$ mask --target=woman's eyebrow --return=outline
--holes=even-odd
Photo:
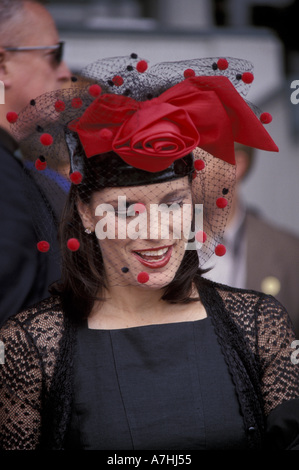
[[[182,189],[184,190],[175,190],[170,192],[163,196],[163,198],[159,201],[161,202],[176,198],[182,198],[189,197],[191,192],[186,189],[187,190]],[[142,201],[137,200],[137,198],[133,200],[126,199],[126,206],[129,206],[137,203]],[[119,201],[117,200],[111,200],[107,202],[109,203],[108,204],[114,205],[118,205]]]
[[[162,199],[161,202],[166,201],[170,199],[178,198],[182,198],[189,197],[190,195],[190,191],[186,190],[175,190],[171,192],[166,194]]]
[[[123,201],[115,200],[110,200],[112,201],[108,201],[107,204],[114,205],[118,206],[116,205],[120,204],[118,203]],[[135,204],[136,202],[137,201],[132,202],[126,199],[126,206],[128,206],[132,204]]]

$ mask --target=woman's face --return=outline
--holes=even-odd
[[[96,233],[103,257],[106,274],[110,285],[141,285],[150,288],[161,288],[166,286],[172,281],[184,255],[192,220],[192,209],[191,186],[187,176],[173,181],[145,186],[108,188],[94,193],[88,206],[80,202],[78,207],[84,227],[89,228]]]

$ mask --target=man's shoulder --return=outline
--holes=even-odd
[[[17,179],[22,178],[23,174],[23,165],[20,159],[18,158],[10,151],[4,146],[2,144],[0,140],[0,170],[1,186],[6,180],[10,183],[13,182],[13,178]],[[7,180],[9,177],[9,181]]]

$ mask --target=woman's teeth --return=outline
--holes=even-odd
[[[150,258],[153,260],[157,260],[163,257],[167,252],[169,248],[170,247],[168,247],[157,250],[151,250],[139,252],[136,252],[139,256],[146,259]]]

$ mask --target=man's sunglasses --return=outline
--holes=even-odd
[[[13,52],[18,51],[22,52],[23,51],[45,50],[53,50],[53,58],[56,65],[59,65],[62,61],[63,58],[64,42],[60,42],[56,45],[50,46],[34,46],[14,47],[5,47],[4,50],[7,51]]]

